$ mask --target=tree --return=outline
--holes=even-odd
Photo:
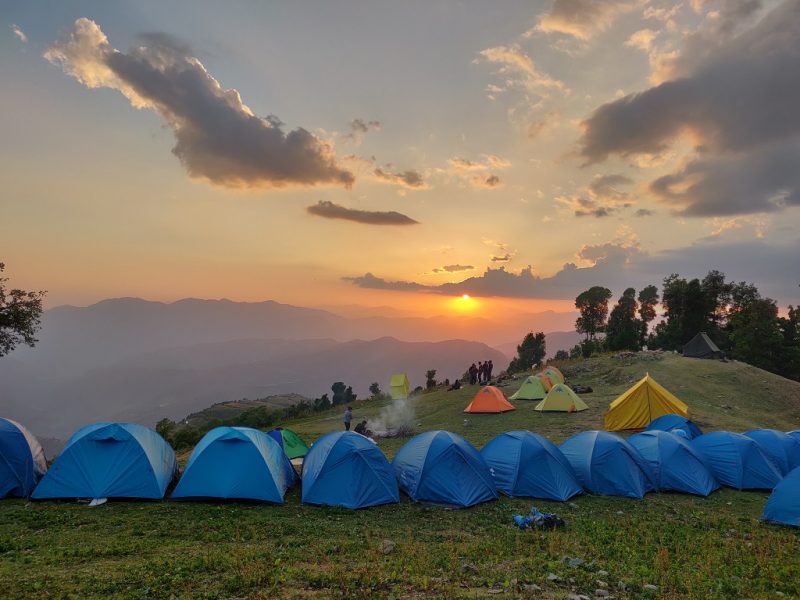
[[[638,296],[639,308],[639,318],[641,322],[641,327],[639,345],[644,347],[647,337],[649,323],[653,321],[656,315],[655,308],[659,301],[658,288],[654,285],[648,285],[640,291]]]
[[[369,391],[371,394],[373,399],[380,398],[382,394],[380,387],[378,382],[373,382],[369,387]]]
[[[511,373],[530,370],[536,365],[540,364],[546,355],[545,333],[539,332],[534,335],[533,332],[529,332],[525,337],[520,345],[517,346],[517,356],[511,362],[507,370]]]
[[[426,379],[426,389],[430,389],[434,388],[437,384],[435,377],[437,372],[434,368],[430,370],[427,370],[425,375]]]
[[[627,288],[611,312],[606,328],[606,344],[608,349],[616,351],[621,350],[628,350],[635,351],[639,349],[639,342],[641,335],[642,323],[636,318],[638,307],[636,300],[636,292],[634,288]]]
[[[744,305],[739,311],[731,315],[729,319],[730,327],[731,355],[735,358],[745,361],[757,367],[774,372],[778,372],[784,345],[784,338],[781,334],[778,318],[778,309],[775,301],[768,298],[757,298]]]
[[[576,321],[576,332],[585,334],[585,340],[594,340],[597,333],[603,330],[608,313],[608,302],[612,294],[609,289],[601,286],[595,286],[579,294],[575,301],[575,306],[579,311],[581,315]]]
[[[571,348],[569,352],[569,358],[574,359],[581,358],[583,354],[582,348],[581,344],[577,344]]]
[[[355,400],[356,396],[353,392],[351,386],[347,386],[342,382],[336,382],[330,387],[333,393],[332,400],[332,404],[334,406],[351,402]]]
[[[570,353],[565,350],[558,350],[554,356],[554,360],[560,361],[564,360],[568,360],[570,357]]]
[[[40,321],[42,310],[42,301],[46,292],[42,291],[32,292],[16,289],[6,290],[5,284],[9,279],[0,276],[0,358],[14,350],[18,344],[24,344],[33,347],[37,341],[35,334],[40,328]],[[0,275],[4,270],[5,264],[0,261]]]

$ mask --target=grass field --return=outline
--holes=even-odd
[[[508,498],[460,511],[411,504],[405,497],[399,505],[356,511],[303,506],[295,489],[282,507],[232,503],[114,502],[92,509],[72,503],[29,503],[19,500],[0,501],[0,598],[256,598],[295,597],[412,598],[507,597],[566,598],[571,593],[593,596],[599,588],[616,598],[761,598],[800,597],[800,531],[760,523],[759,519],[767,493],[720,490],[707,499],[675,494],[650,494],[642,501],[584,495],[564,504]],[[462,410],[476,388],[455,392],[435,391],[412,400],[418,431],[441,428],[461,433],[479,447],[498,432],[523,428],[542,433],[557,442],[577,431],[600,427],[607,403],[647,371],[690,405],[693,417],[705,429],[742,430],[759,426],[792,429],[800,427],[800,386],[746,365],[666,357],[661,360],[618,361],[610,356],[563,365],[571,381],[591,385],[596,392],[585,397],[591,410],[571,415],[534,413],[532,403],[516,402],[518,410],[501,415],[471,415],[465,424]],[[511,525],[511,513],[528,511],[532,504],[565,517],[569,526],[556,532],[520,531]],[[288,425],[309,440],[341,426],[338,409]],[[385,402],[355,404],[355,417],[378,417]],[[390,458],[404,441],[385,440],[380,445]],[[582,559],[583,565],[569,566],[564,557]]]

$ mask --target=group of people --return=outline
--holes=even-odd
[[[477,366],[473,363],[468,370],[470,385],[481,384],[486,384],[491,380],[492,376],[493,364],[491,359],[484,362],[479,361]]]
[[[357,423],[353,430],[356,433],[369,437],[373,437],[373,432],[367,428],[367,420],[362,420],[361,422]],[[352,420],[352,407],[347,405],[343,418],[344,427],[345,431],[350,431]]]

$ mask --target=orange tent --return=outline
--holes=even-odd
[[[465,413],[500,413],[515,410],[515,407],[509,403],[502,391],[493,386],[485,386],[480,389],[471,402],[464,410]]]
[[[536,376],[541,380],[544,386],[546,391],[550,391],[555,383],[544,373],[538,373]]]

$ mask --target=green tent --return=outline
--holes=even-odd
[[[556,412],[576,412],[588,409],[588,407],[567,385],[559,383],[553,386],[545,398],[533,409],[537,411],[547,412],[551,411]]]
[[[722,353],[719,348],[709,337],[704,331],[697,334],[688,342],[683,347],[683,356],[687,357],[702,358],[722,358]]]
[[[532,375],[527,377],[520,387],[510,398],[510,400],[543,400],[547,394],[547,392],[541,379],[538,376]]]
[[[410,388],[410,384],[406,374],[404,373],[391,375],[390,384],[390,393],[393,400],[404,400],[408,398]]]
[[[547,366],[542,372],[551,380],[554,385],[565,382],[565,378],[561,371],[555,367],[551,366]]]
[[[295,458],[304,457],[308,451],[308,447],[305,443],[296,433],[289,429],[277,428],[269,432],[269,435],[281,445],[285,453],[290,460]]]

